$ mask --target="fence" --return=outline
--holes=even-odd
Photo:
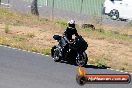
[[[41,6],[45,8],[47,7],[51,8],[50,10],[51,12],[50,17],[51,15],[54,19],[54,15],[56,17],[62,17],[60,18],[68,19],[69,17],[69,19],[73,18],[71,19],[76,19],[83,20],[83,21],[88,19],[89,17],[94,16],[101,16],[102,14],[102,5],[104,2],[104,0],[38,0],[38,6]],[[28,2],[30,2],[33,0],[28,0]]]
[[[46,6],[51,7],[57,9],[63,10],[66,11],[70,11],[82,14],[95,15],[93,14],[100,15],[101,15],[102,9],[102,5],[104,2],[104,0],[38,0],[38,5],[42,6]],[[26,0],[24,1],[30,2],[33,0]]]
[[[61,10],[70,11],[81,14],[86,14],[91,15],[96,14],[97,15],[101,15],[102,5],[104,1],[105,0],[48,0],[48,3],[47,5],[51,7],[55,6],[54,7],[54,8],[61,9]],[[39,0],[41,1],[45,1],[46,3],[47,0]]]

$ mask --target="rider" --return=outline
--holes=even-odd
[[[70,20],[68,23],[68,26],[65,31],[63,35],[68,43],[70,43],[72,40],[72,35],[76,34],[74,35],[77,36],[78,36],[77,29],[76,31],[75,25],[75,21],[74,20]]]
[[[76,31],[75,25],[75,21],[74,20],[70,20],[68,23],[68,27],[66,29],[63,34],[63,38],[61,39],[63,50],[63,54],[65,54],[69,48],[69,44],[72,44],[72,39],[73,41],[72,36],[73,35],[75,34],[75,36],[78,36],[77,29]]]

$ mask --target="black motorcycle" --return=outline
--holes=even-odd
[[[65,45],[64,46],[66,47],[63,47],[62,42],[62,40],[66,40],[65,39],[63,36],[55,35],[52,37],[59,42],[59,44],[55,46],[52,47],[51,51],[51,55],[54,61],[57,62],[64,61],[68,61],[70,63],[77,64],[75,65],[81,66],[85,66],[87,64],[88,60],[87,54],[85,52],[86,48],[87,50],[88,45],[86,41],[81,37],[83,36],[76,36],[72,43],[68,43]]]

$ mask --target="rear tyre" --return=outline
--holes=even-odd
[[[52,46],[51,53],[52,59],[56,62],[57,62],[61,61],[60,56],[60,51],[55,45],[53,48]]]
[[[113,9],[112,11],[111,9],[109,16],[110,16],[112,20],[116,20],[119,19],[119,14],[118,10]]]
[[[84,66],[82,67],[86,66],[87,62],[88,62],[88,58],[86,53],[84,52],[83,51],[83,55],[79,55],[78,53],[78,56],[76,58],[76,64],[79,66]]]

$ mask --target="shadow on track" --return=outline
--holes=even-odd
[[[112,67],[101,65],[103,66],[97,66],[93,64],[92,65],[90,64],[87,65],[83,67],[85,68],[89,68],[98,69],[105,69],[110,68]],[[63,61],[60,63],[70,64],[68,65],[78,66],[75,64]]]
[[[83,68],[87,68],[100,69],[105,69],[110,68],[112,67],[105,66],[101,66],[91,65],[87,65]]]

